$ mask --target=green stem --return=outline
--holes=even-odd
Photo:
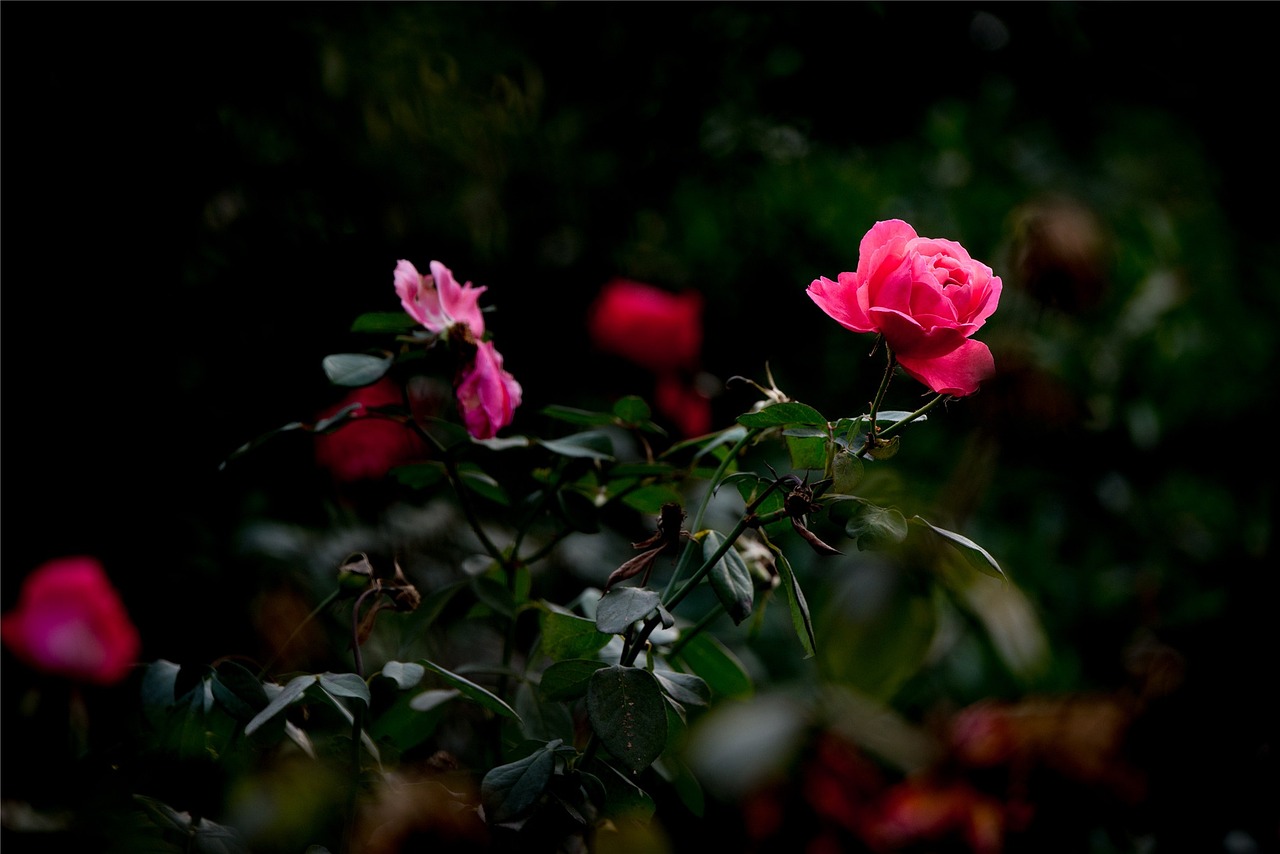
[[[728,469],[741,451],[762,432],[762,428],[752,428],[731,448],[715,471],[701,500],[689,528],[694,534],[701,529],[703,520],[711,500]],[[698,545],[696,541],[691,541],[682,552],[675,568],[663,594],[665,599],[670,594],[680,576],[692,560],[692,556]]]
[[[911,422],[924,415],[947,396],[945,393],[940,393],[922,407],[901,420],[883,429],[878,435],[882,438],[891,434],[901,427]]]

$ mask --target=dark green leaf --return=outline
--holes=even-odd
[[[329,380],[336,385],[351,387],[360,387],[368,385],[382,378],[394,362],[390,356],[376,356],[365,354],[344,353],[326,356],[323,360],[323,369]]]
[[[568,659],[555,662],[546,667],[541,676],[539,688],[548,699],[560,701],[576,699],[585,695],[590,677],[598,670],[609,665],[597,659]]]
[[[959,551],[969,565],[983,573],[999,579],[1008,581],[1006,577],[998,563],[992,555],[983,548],[971,540],[959,534],[933,525],[917,515],[910,518],[911,522],[923,525],[936,533]]]
[[[370,694],[367,684],[356,673],[333,673],[327,672],[318,675],[319,685],[331,695],[360,699],[367,707],[370,702]]]
[[[555,766],[554,749],[561,743],[557,740],[527,756],[514,762],[492,768],[481,781],[481,797],[487,821],[492,824],[499,824],[517,819],[527,812],[539,799],[552,778]]]
[[[598,631],[594,621],[573,615],[560,613],[556,611],[545,611],[540,616],[543,652],[555,661],[585,657],[598,651],[609,642],[611,635]]]
[[[652,674],[641,668],[614,665],[597,671],[588,680],[587,709],[593,732],[609,752],[634,773],[645,769],[661,754],[666,745],[667,727],[665,703],[660,687]]]
[[[418,326],[418,321],[403,311],[397,312],[372,312],[361,314],[352,322],[351,331],[361,333],[398,333],[410,330]]]
[[[619,399],[613,406],[613,414],[622,422],[627,425],[639,425],[647,423],[651,417],[651,411],[649,405],[641,398],[637,396],[629,396]]]
[[[705,706],[710,702],[711,694],[710,688],[705,681],[695,674],[689,674],[666,670],[654,669],[653,674],[666,694],[673,699],[685,705]]]
[[[541,414],[562,421],[583,426],[601,426],[615,424],[615,416],[609,413],[594,412],[557,405],[549,405],[540,410]]]
[[[786,593],[793,626],[805,652],[805,658],[811,658],[816,652],[816,639],[808,606],[794,571],[785,555],[771,542],[766,539],[766,543],[775,555],[775,565],[778,570],[782,586]]]
[[[798,470],[824,470],[826,466],[827,447],[828,441],[825,436],[812,438],[806,438],[787,436],[785,438],[791,462],[791,468]]]
[[[234,661],[225,661],[219,664],[211,681],[211,687],[216,701],[236,719],[242,721],[248,721],[269,702],[260,680],[244,666]]]
[[[625,632],[630,625],[648,615],[661,602],[661,593],[647,588],[617,587],[612,589],[599,600],[596,611],[596,628],[601,632],[612,634]]]
[[[751,612],[754,601],[754,586],[748,569],[736,549],[729,547],[711,569],[708,579],[717,597],[734,623],[739,625]],[[724,535],[711,529],[702,542],[704,560],[710,560],[725,542]]]
[[[762,428],[795,424],[824,426],[828,423],[823,415],[808,405],[796,402],[783,402],[767,406],[757,412],[752,412],[737,417],[737,423],[750,428]]]
[[[268,720],[302,697],[306,690],[317,681],[318,677],[313,674],[305,674],[294,678],[281,689],[270,701],[267,706],[252,719],[245,727],[245,734],[250,735]]]
[[[652,515],[659,515],[664,504],[673,503],[679,504],[684,500],[684,496],[672,486],[657,484],[638,488],[626,494],[622,500],[628,506],[642,513]]]
[[[175,702],[175,686],[180,666],[172,662],[160,659],[147,666],[141,681],[141,698],[144,711],[149,719],[154,723],[162,719],[169,709]]]
[[[501,486],[494,478],[475,466],[468,465],[459,467],[458,473],[462,484],[474,492],[502,506],[510,506],[510,500]]]
[[[503,700],[488,690],[470,681],[427,660],[423,660],[422,664],[439,675],[448,683],[460,691],[469,698],[488,710],[500,715],[520,721],[519,715]]]
[[[440,482],[446,478],[446,469],[443,463],[435,461],[415,463],[399,466],[394,469],[394,475],[399,482],[416,489],[424,489]]]
[[[908,532],[907,522],[902,513],[895,508],[885,508],[864,502],[861,509],[855,513],[846,525],[846,535],[856,540],[859,549],[864,550],[881,548],[904,541]]]
[[[420,683],[425,672],[424,665],[412,662],[387,661],[379,674],[394,681],[399,689],[403,690],[414,687]]]
[[[562,702],[549,700],[529,682],[521,682],[516,691],[515,707],[520,716],[522,733],[525,738],[533,740],[544,740],[560,739],[572,742],[574,735],[574,721],[567,706]]]
[[[743,665],[724,644],[705,632],[695,636],[681,648],[675,659],[706,682],[715,696],[724,698],[749,696],[753,691],[753,684]]]
[[[567,457],[609,460],[613,459],[613,450],[612,441],[607,433],[600,431],[586,431],[554,440],[539,440],[540,444],[553,452]]]

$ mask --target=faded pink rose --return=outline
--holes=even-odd
[[[477,439],[490,439],[503,427],[511,423],[514,411],[521,404],[522,388],[510,373],[503,369],[503,359],[492,342],[478,343],[474,360],[460,372],[456,388],[457,401],[466,427],[470,434]]]
[[[345,483],[379,479],[396,466],[424,459],[428,452],[426,442],[408,425],[384,418],[368,415],[365,407],[405,407],[405,396],[396,382],[386,377],[371,385],[354,389],[335,405],[322,413],[321,418],[330,417],[353,403],[361,406],[349,416],[348,420],[331,432],[315,434],[315,455],[318,466],[329,471],[335,480]]]
[[[477,302],[487,287],[473,287],[470,282],[459,286],[450,269],[437,261],[430,261],[431,275],[422,275],[408,260],[399,260],[394,273],[395,288],[407,313],[433,333],[441,333],[459,322],[467,326],[477,341],[485,332],[484,318]]]
[[[93,557],[71,556],[52,560],[38,567],[24,582],[16,607],[0,619],[0,637],[16,656],[36,668],[82,682],[109,686],[124,679],[139,654],[141,644],[139,634],[99,561]]]
[[[988,346],[970,338],[996,309],[1002,289],[1001,279],[954,241],[919,237],[912,226],[899,220],[877,222],[862,239],[857,271],[840,273],[836,282],[824,277],[813,281],[807,292],[817,305],[845,328],[862,333],[881,333],[904,371],[936,392],[959,396],[971,395],[984,380],[994,375],[994,361]]]
[[[600,349],[623,357],[657,374],[696,369],[699,365],[703,331],[702,322],[703,299],[699,293],[692,291],[676,294],[642,282],[618,278],[607,283],[588,311],[588,326],[593,342]]]

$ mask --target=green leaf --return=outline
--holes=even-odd
[[[861,459],[853,453],[842,449],[836,453],[833,462],[833,481],[830,492],[834,494],[852,495],[864,476],[865,465]]]
[[[851,538],[856,540],[859,550],[872,550],[903,542],[908,534],[908,523],[901,512],[894,508],[885,508],[864,502],[862,508],[853,515],[846,525],[845,532]]]
[[[621,634],[633,623],[647,616],[661,602],[661,594],[657,591],[646,588],[624,587],[614,587],[598,601],[596,608],[596,628],[601,632],[612,634]]]
[[[557,454],[568,457],[607,460],[613,460],[613,444],[608,434],[601,431],[585,431],[555,440],[538,440],[541,445]]]
[[[446,478],[446,469],[444,464],[437,461],[413,463],[396,467],[393,472],[398,482],[415,489],[423,489],[433,486]]]
[[[597,659],[567,659],[555,662],[546,667],[541,676],[539,687],[544,696],[551,700],[563,701],[576,699],[586,695],[589,679],[596,671],[609,665]]]
[[[751,613],[754,601],[754,587],[750,572],[736,550],[730,546],[711,569],[708,578],[717,597],[734,623],[739,624]],[[725,542],[724,536],[717,531],[709,530],[702,544],[704,561],[710,559]]]
[[[499,824],[517,819],[531,809],[544,792],[552,777],[555,767],[554,749],[561,743],[557,739],[526,757],[511,763],[493,768],[481,780],[481,798],[487,821],[492,824]]]
[[[333,695],[347,697],[361,700],[367,708],[370,703],[370,694],[367,684],[356,673],[335,673],[327,672],[318,675],[319,684],[324,690]]]
[[[329,380],[336,385],[350,387],[360,387],[368,385],[382,378],[394,363],[390,356],[376,356],[365,354],[344,353],[326,356],[323,360],[323,369]]]
[[[418,326],[418,321],[403,311],[397,312],[372,312],[361,314],[353,321],[350,331],[361,333],[398,333],[410,330]]]
[[[404,690],[414,687],[420,683],[425,673],[425,669],[423,665],[413,662],[387,661],[379,674],[394,681],[399,689]]]
[[[626,425],[635,426],[646,424],[652,416],[650,407],[643,399],[637,396],[627,396],[616,401],[612,409],[615,417]]]
[[[714,696],[725,698],[750,696],[753,691],[753,684],[743,665],[723,643],[706,633],[699,633],[683,646],[674,659],[704,680],[712,690]]]
[[[252,719],[268,702],[267,696],[261,682],[251,671],[234,661],[224,661],[218,665],[210,682],[215,699],[228,713],[238,720],[245,721]]]
[[[488,690],[470,681],[427,660],[420,662],[427,668],[436,673],[466,696],[488,710],[500,715],[519,721],[519,715],[503,700]]]
[[[672,486],[661,484],[654,484],[638,488],[624,495],[622,500],[624,504],[646,515],[656,515],[660,514],[662,506],[669,503],[681,504],[684,499],[683,495]]]
[[[545,740],[560,739],[572,742],[574,735],[574,720],[565,703],[549,700],[529,682],[521,682],[516,691],[515,700],[515,707],[521,718],[521,731],[526,739]]]
[[[302,697],[306,690],[317,681],[318,677],[313,674],[305,674],[294,678],[284,686],[282,690],[271,699],[267,706],[252,719],[245,727],[245,734],[250,735],[267,721]]]
[[[793,626],[805,652],[805,658],[813,657],[816,650],[816,638],[808,605],[800,586],[799,581],[789,561],[780,549],[764,536],[764,541],[775,556],[775,565],[778,570],[782,586],[786,593]]]
[[[739,424],[751,428],[763,428],[793,424],[825,426],[828,422],[823,415],[810,406],[796,402],[785,402],[769,405],[757,412],[753,412],[742,415],[736,419]]]
[[[631,777],[621,772],[608,763],[598,759],[590,765],[595,774],[583,772],[584,783],[589,787],[603,790],[600,795],[604,802],[604,812],[611,817],[623,816],[642,822],[648,822],[655,813],[656,808],[652,797],[637,785]],[[633,850],[655,850],[654,845],[639,847]]]
[[[543,652],[555,661],[585,657],[598,651],[609,642],[611,635],[598,631],[595,621],[554,611],[545,611],[540,616]]]
[[[804,438],[786,435],[785,439],[793,469],[802,470],[824,470],[826,466],[827,452],[827,441],[825,437]]]
[[[462,484],[477,494],[502,506],[510,506],[510,500],[501,486],[495,479],[474,465],[464,465],[459,467],[458,474]]]
[[[598,426],[611,425],[615,423],[615,416],[609,413],[596,412],[555,405],[549,405],[540,410],[541,414],[562,421],[583,426]]]
[[[971,540],[959,534],[933,525],[917,515],[912,517],[909,521],[926,527],[938,534],[959,551],[966,561],[974,568],[983,573],[999,579],[1008,581],[1006,577],[998,563],[992,555],[983,548]]]
[[[653,674],[666,694],[681,704],[688,705],[707,706],[711,698],[711,690],[705,681],[695,674],[689,674],[666,670],[654,669]]]
[[[587,696],[587,709],[593,732],[610,753],[632,772],[638,772],[648,767],[662,752],[666,745],[667,727],[665,703],[658,682],[651,673],[641,668],[613,665],[597,671],[590,677]]]
[[[175,688],[180,666],[164,659],[160,659],[147,666],[141,681],[141,698],[143,709],[148,719],[154,724],[163,719],[176,700]]]

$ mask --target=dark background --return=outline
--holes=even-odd
[[[1071,689],[1114,684],[1124,641],[1139,627],[1156,631],[1188,658],[1193,690],[1168,727],[1184,740],[1176,777],[1205,784],[1172,791],[1167,816],[1215,839],[1239,823],[1274,834],[1273,421],[1277,236],[1273,50],[1265,4],[1012,3],[37,4],[3,4],[3,609],[11,608],[24,575],[47,558],[83,552],[101,556],[144,634],[144,659],[210,660],[249,638],[240,613],[255,582],[233,544],[243,522],[261,516],[321,525],[323,485],[301,437],[280,438],[273,454],[219,470],[232,449],[275,426],[311,416],[338,397],[319,367],[324,354],[352,349],[350,321],[361,312],[397,310],[391,276],[397,259],[444,261],[460,279],[487,285],[495,339],[526,392],[512,432],[539,432],[545,404],[594,405],[622,392],[646,393],[641,373],[591,351],[582,320],[589,300],[615,274],[707,296],[705,368],[712,377],[762,376],[767,361],[787,391],[827,412],[862,406],[879,376],[847,356],[850,340],[802,295],[811,279],[854,267],[858,240],[875,219],[903,216],[925,235],[955,237],[1003,276],[1009,291],[1034,284],[1016,263],[1018,213],[1039,199],[1068,195],[1093,213],[1108,241],[1098,299],[1080,306],[1050,305],[1027,334],[1059,356],[1038,367],[1070,404],[1026,415],[1042,385],[1009,377],[947,417],[957,436],[987,430],[1000,452],[968,509],[1038,603],[1063,664],[1044,688]],[[1124,311],[1152,270],[1168,270],[1182,283],[1174,306],[1143,334],[1126,332]],[[945,488],[948,444],[935,438],[915,463],[925,484]],[[713,400],[720,425],[752,401],[727,391]],[[1086,356],[1114,346],[1114,367],[1103,387]],[[1115,474],[1129,491],[1123,510],[1098,498]],[[1058,539],[1035,532],[1036,509],[1054,505]],[[22,671],[5,659],[6,718]],[[987,336],[1000,363],[998,313]],[[20,772],[6,759],[6,789]]]

